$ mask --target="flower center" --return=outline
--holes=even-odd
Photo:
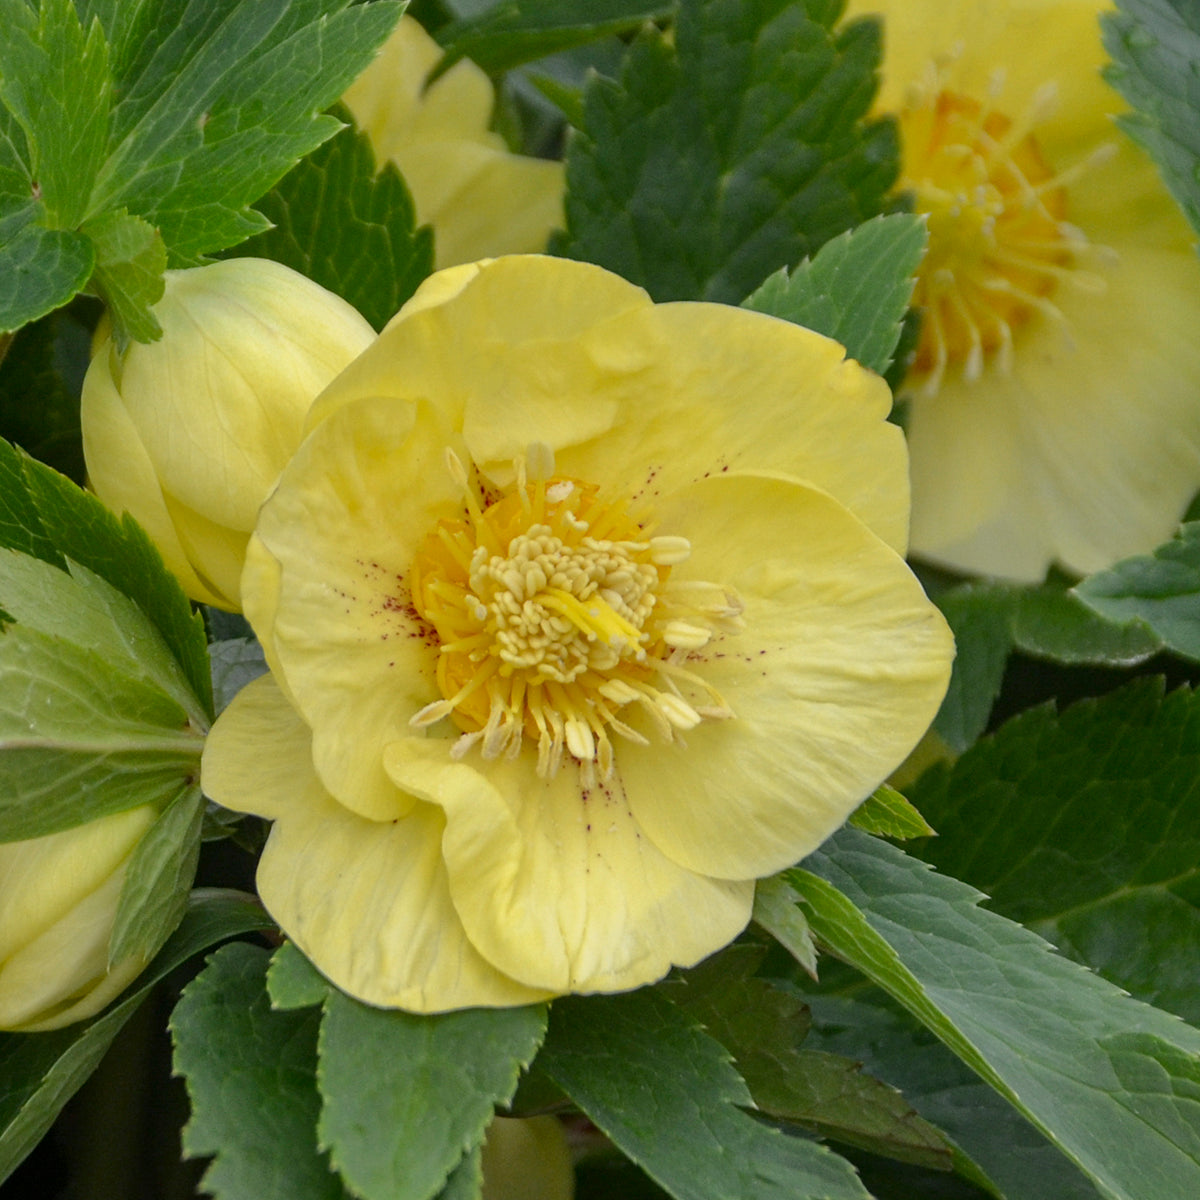
[[[580,764],[586,785],[611,776],[615,761],[610,733],[644,745],[648,738],[628,723],[627,708],[647,714],[651,727],[668,742],[707,719],[724,719],[734,715],[721,696],[696,673],[690,661],[716,636],[740,630],[741,601],[727,588],[698,581],[671,581],[672,568],[688,558],[691,546],[684,537],[650,534],[649,519],[635,520],[625,500],[604,500],[595,485],[553,476],[552,456],[546,446],[534,446],[518,464],[516,484],[483,508],[460,460],[448,454],[451,469],[463,488],[468,517],[440,521],[417,550],[413,569],[415,609],[436,633],[439,646],[437,681],[443,697],[410,718],[418,729],[450,716],[463,731],[452,752],[458,758],[479,743],[484,759],[518,755],[526,736],[537,743],[539,776],[554,776],[567,753]],[[540,464],[540,479],[528,480],[526,466]]]
[[[918,274],[913,303],[922,310],[922,334],[911,373],[923,394],[936,394],[949,367],[959,368],[968,381],[978,378],[989,361],[1005,372],[1010,369],[1014,334],[1037,312],[1061,323],[1065,320],[1051,298],[1065,282],[1089,291],[1104,290],[1102,278],[1077,268],[1080,255],[1092,248],[1082,233],[1067,222],[1067,186],[1088,166],[1057,173],[1045,159],[1032,131],[1053,101],[1053,88],[1043,89],[1024,116],[1016,121],[970,98],[947,91],[908,106],[900,118],[905,161],[901,186],[914,194],[916,212],[928,214],[929,250]]]

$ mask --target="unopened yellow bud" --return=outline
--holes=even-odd
[[[574,1173],[570,1149],[562,1124],[553,1115],[528,1118],[494,1118],[488,1129],[482,1155],[483,1183],[482,1200],[571,1200],[574,1194]]]
[[[99,343],[83,385],[82,420],[85,459],[92,488],[114,512],[128,511],[147,531],[191,598],[232,610],[240,609],[239,584],[245,548],[260,505],[301,440],[302,419],[315,396],[375,338],[372,328],[349,304],[291,269],[267,260],[243,258],[167,273],[165,294],[153,310],[164,331],[159,342],[131,345],[122,356],[108,337]]]
[[[157,814],[150,805],[102,817],[75,828],[29,840],[0,844],[0,1029],[26,1032],[53,1029],[93,1016],[119,995],[147,964],[140,958],[128,958],[108,968],[108,949],[125,875],[132,854]]]

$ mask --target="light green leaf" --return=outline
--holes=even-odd
[[[136,602],[158,631],[180,667],[195,699],[185,707],[196,708],[207,718],[212,714],[211,683],[203,621],[192,609],[175,578],[166,569],[159,554],[141,528],[127,515],[119,521],[102,503],[57,472],[37,462],[0,439],[0,545],[39,557],[65,570],[68,559],[89,569]]]
[[[833,953],[851,963],[902,1003],[1091,1177],[1103,1194],[1116,1200],[1172,1200],[1200,1189],[1200,1033],[1173,1017],[1134,1000],[1090,972],[1053,954],[1036,935],[978,906],[979,892],[938,874],[889,845],[846,828],[786,877],[799,892],[815,933]]]
[[[776,316],[825,334],[845,346],[849,356],[881,375],[892,362],[914,286],[914,274],[925,252],[927,233],[923,219],[908,213],[877,217],[826,242],[812,259],[806,259],[791,272],[782,267],[743,302],[742,307]]]
[[[531,1062],[546,1031],[546,1008],[542,1005],[505,1009],[474,1009],[429,1016],[372,1008],[330,988],[320,1029],[318,1083],[324,1103],[319,1124],[319,1139],[350,1188],[365,1200],[427,1200],[438,1193],[462,1159],[480,1143],[496,1106],[506,1104],[515,1091],[520,1071]]]
[[[272,259],[286,264],[348,301],[379,331],[433,269],[433,236],[430,227],[416,228],[415,208],[396,166],[386,162],[378,172],[369,139],[350,125],[296,166],[257,206],[276,227],[252,238],[237,252]],[[349,122],[349,114],[339,108],[336,114]]]
[[[201,1181],[203,1190],[220,1200],[340,1200],[346,1193],[315,1142],[320,1100],[315,1083],[317,1031],[320,1019],[318,1011],[280,1012],[271,1009],[264,982],[270,951],[236,942],[213,953],[206,967],[186,988],[171,1017],[175,1071],[186,1079],[192,1114],[182,1136],[185,1157],[214,1156]]]
[[[167,936],[178,924],[186,910],[189,891],[196,874],[205,799],[198,785],[193,783],[185,786],[142,837],[129,861],[109,944],[109,966],[131,955],[148,958],[158,950]]]
[[[1158,547],[1151,555],[1130,557],[1086,579],[1075,587],[1074,594],[1092,609],[1112,622],[1142,621],[1169,648],[1189,658],[1200,660],[1200,522],[1190,522],[1183,525],[1174,539]]]
[[[9,1176],[49,1129],[60,1110],[99,1063],[117,1033],[156,984],[177,967],[208,946],[239,934],[271,927],[272,923],[255,899],[239,893],[210,890],[193,892],[186,915],[150,966],[129,989],[103,1013],[89,1021],[46,1034],[0,1034],[0,1184]]]
[[[140,217],[133,216],[123,209],[106,211],[84,225],[82,231],[92,239],[96,248],[96,267],[89,286],[106,304],[113,323],[113,332],[118,348],[123,351],[131,338],[143,342],[155,341],[163,333],[151,309],[161,299],[165,287],[164,274],[167,264],[167,251],[158,230]]]
[[[552,1007],[550,1031],[537,1064],[615,1144],[677,1200],[725,1200],[750,1196],[757,1200],[866,1200],[867,1194],[850,1165],[822,1146],[759,1123],[742,1109],[755,1107],[748,1088],[729,1061],[729,1053],[671,1003],[650,988],[621,995],[561,998]]]
[[[29,170],[49,228],[64,230],[76,228],[87,214],[91,185],[107,151],[111,85],[107,44],[101,24],[94,20],[85,34],[72,0],[42,0],[36,15],[25,0],[0,0],[0,99],[21,126],[30,155]]]
[[[817,979],[817,952],[807,920],[797,903],[799,896],[780,875],[757,880],[752,918],[789,952],[813,979]]]
[[[438,1195],[437,1200],[481,1200],[483,1186],[482,1143],[467,1153],[448,1178],[445,1186]]]
[[[1118,13],[1105,13],[1101,19],[1104,44],[1113,60],[1104,75],[1136,111],[1117,117],[1118,123],[1154,158],[1166,183],[1195,230],[1200,231],[1200,93],[1196,85],[1196,64],[1200,59],[1200,12],[1187,0],[1117,0]]]
[[[318,113],[336,100],[367,63],[398,19],[402,7],[389,1],[347,7],[346,0],[263,0],[250,6],[235,0],[188,0],[184,5],[165,5],[153,10],[139,31],[144,43],[123,63],[124,73],[116,82],[120,98],[112,117],[111,152],[99,171],[92,199],[92,212],[123,208],[159,227],[173,262],[186,263],[236,244],[266,225],[249,207],[299,160],[337,132],[337,122]]]
[[[914,805],[902,793],[884,783],[849,817],[849,824],[868,833],[901,840],[931,836],[935,832]]]
[[[0,634],[0,841],[23,840],[61,830],[100,816],[145,804],[170,802],[185,780],[196,777],[203,735],[188,728],[187,714],[159,689],[116,670],[96,654],[19,624]]]
[[[942,835],[917,851],[940,870],[986,891],[995,910],[1030,927],[1129,991],[1200,1025],[1200,811],[1196,803],[1196,780],[1200,775],[1200,698],[1185,688],[1164,697],[1161,679],[1141,679],[1107,696],[1075,704],[1060,715],[1045,707],[1022,714],[950,765],[928,772],[911,790]]]
[[[673,40],[648,32],[633,42],[619,81],[595,77],[587,87],[583,128],[571,140],[567,161],[566,234],[560,246],[566,255],[600,264],[647,288],[655,300],[701,299],[737,304],[779,267],[794,266],[832,237],[880,212],[898,169],[898,137],[891,121],[867,122],[880,54],[879,25],[860,21],[835,33],[830,28],[841,6],[812,0],[682,0]]]
[[[676,6],[675,0],[590,0],[582,5],[576,0],[505,0],[472,15],[448,22],[437,30],[436,37],[447,53],[438,70],[439,74],[461,58],[468,57],[492,74],[607,36],[631,31],[645,22],[671,15]]]
[[[37,557],[0,547],[0,608],[23,627],[67,642],[97,655],[119,672],[158,688],[173,700],[198,727],[206,724],[205,714],[199,708],[178,663],[142,610],[127,596],[87,568],[68,560],[66,572]]]

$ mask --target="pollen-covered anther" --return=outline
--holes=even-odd
[[[706,720],[729,719],[733,711],[699,673],[694,658],[716,639],[736,633],[742,626],[740,599],[728,588],[707,582],[670,580],[672,569],[688,559],[692,548],[686,537],[648,533],[623,502],[602,500],[595,485],[554,477],[548,448],[533,448],[515,467],[515,483],[485,507],[466,467],[451,451],[446,458],[452,476],[464,490],[464,517],[440,522],[424,541],[414,561],[414,605],[435,632],[438,644],[437,682],[443,696],[411,716],[410,725],[424,730],[449,716],[464,732],[450,750],[456,760],[478,747],[484,759],[518,756],[527,741],[536,747],[538,774],[553,777],[567,755],[578,765],[584,786],[610,777],[617,761],[611,736],[642,745],[649,739],[632,722],[640,715],[655,735],[668,742]]]

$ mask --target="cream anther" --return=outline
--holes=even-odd
[[[687,538],[680,536],[659,535],[651,538],[649,544],[651,559],[658,566],[674,566],[686,561],[691,552],[691,544]]]

